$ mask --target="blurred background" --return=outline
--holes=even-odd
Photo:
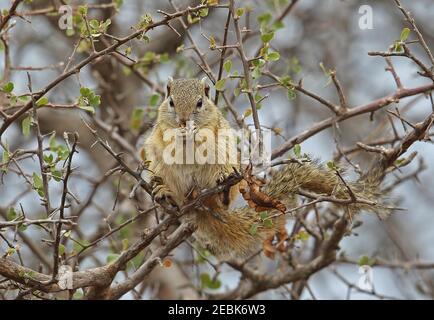
[[[272,49],[280,53],[280,60],[269,65],[269,69],[280,76],[288,75],[296,82],[303,78],[303,87],[330,101],[339,102],[336,90],[321,66],[335,70],[351,107],[359,106],[395,92],[396,85],[383,58],[368,56],[368,51],[386,51],[400,36],[405,20],[393,1],[299,0],[289,14],[284,17],[271,43]],[[173,24],[179,35],[167,27],[157,28],[148,34],[150,42],[134,40],[128,44],[131,59],[138,62],[134,68],[128,67],[130,60],[118,54],[118,59],[106,57],[87,66],[46,94],[51,103],[67,105],[76,102],[81,86],[90,88],[101,97],[101,105],[97,108],[95,117],[103,122],[98,128],[107,138],[113,128],[138,153],[145,134],[155,120],[157,107],[162,98],[167,77],[201,77],[206,76],[197,65],[198,58],[191,46],[190,35],[216,75],[219,69],[219,52],[210,48],[210,36],[221,42],[228,11],[215,9],[204,19],[188,26],[188,35],[179,22]],[[434,149],[431,143],[417,143],[409,150],[419,152],[415,160],[387,179],[386,186],[407,175],[418,174],[395,188],[390,197],[404,211],[397,211],[386,221],[365,213],[356,218],[364,223],[341,242],[341,251],[356,262],[361,256],[378,257],[392,261],[434,261],[434,225],[433,204]],[[83,123],[82,118],[91,120],[92,116],[77,108],[43,108],[39,113],[42,133],[57,132],[56,139],[61,144],[63,132],[79,131],[80,137],[79,154],[74,158],[73,165],[77,169],[70,182],[71,190],[80,203],[72,201],[70,212],[80,211],[79,229],[75,236],[88,242],[108,230],[107,225],[121,223],[135,213],[136,205],[127,198],[132,185],[129,181],[122,182],[118,196],[119,175],[104,176],[116,163],[100,146],[93,146],[94,138]],[[30,73],[34,91],[41,89],[62,72],[77,42],[77,34],[68,34],[58,26],[58,15],[24,14],[59,5],[58,1],[35,0],[19,7],[24,18],[14,17],[16,25],[9,31],[10,74],[5,74],[4,46],[0,54],[0,73],[14,83],[16,95],[28,92],[26,71]],[[268,94],[259,113],[261,124],[272,128],[280,134],[273,138],[274,146],[307,129],[314,123],[331,116],[330,111],[316,101],[299,93],[291,100],[286,90],[270,87],[261,91],[262,95]],[[328,128],[301,143],[301,150],[326,162],[337,157],[336,142],[342,150],[353,148],[357,142],[367,142],[394,137],[385,110],[380,110],[371,120],[368,113],[340,123],[339,130]],[[143,284],[141,298],[164,298],[178,296],[181,289],[192,295],[179,281],[200,285],[199,273],[214,271],[205,263],[194,266],[187,264],[194,256],[190,246],[183,245],[174,252],[180,262],[178,268],[157,268]],[[375,267],[373,271],[375,292],[388,297],[416,299],[431,299],[434,295],[434,274],[431,269],[422,270]],[[310,290],[302,290],[301,299],[369,299],[378,297],[352,290],[349,297],[348,283],[356,283],[360,277],[358,264],[336,263],[315,274],[309,281]],[[173,12],[173,8],[167,0],[124,0],[119,7],[89,9],[89,16],[99,20],[112,19],[108,32],[119,37],[129,34],[146,12],[156,21],[163,17],[157,10]],[[23,207],[29,217],[38,218],[44,214],[38,195],[29,188],[18,175],[11,171],[3,175],[0,187],[0,211],[4,215],[9,207]],[[237,6],[247,8],[239,23],[256,33],[259,29],[258,16],[268,13],[277,18],[289,4],[290,0],[238,0]],[[49,257],[41,229],[31,225],[16,241],[22,245],[21,251],[26,264],[36,269]],[[411,11],[430,48],[434,48],[434,0],[403,1],[403,5]],[[410,122],[422,121],[431,111],[431,101],[422,95],[404,99],[388,107],[390,111],[399,108],[401,114]],[[393,64],[405,87],[411,88],[430,83],[429,79],[419,76],[417,66],[407,58],[393,57]],[[109,238],[80,260],[80,270],[106,263],[107,256],[120,250],[118,239]],[[26,137],[22,133],[21,122],[15,122],[0,139],[12,150],[36,148],[36,140],[32,133]],[[240,117],[250,107],[246,95],[232,96],[238,82],[229,78],[225,89]],[[224,268],[220,277],[222,285],[216,292],[222,292],[237,285],[239,273],[229,268]],[[359,11],[362,4],[372,7],[372,29],[361,29],[359,23],[364,13]],[[286,299],[292,296],[286,289],[280,288],[259,294],[261,298]],[[363,169],[368,167],[371,157],[367,152],[356,152],[348,156]],[[258,34],[245,40],[247,55],[253,57],[259,48]],[[127,229],[122,237],[133,239],[149,221],[145,219]],[[61,184],[50,180],[50,198],[53,203],[60,202]],[[40,168],[34,157],[20,161],[23,169],[30,174]],[[81,43],[74,58],[75,63],[86,57],[88,48]],[[231,55],[232,69],[242,73],[242,65],[236,55]],[[412,46],[413,53],[424,62],[430,63],[419,46]],[[176,8],[185,8],[198,2],[183,0],[173,0]],[[263,260],[261,268],[272,271],[277,263]],[[235,43],[235,34],[231,29],[228,34],[228,43]],[[272,83],[269,78],[263,76],[256,80],[261,84]],[[400,135],[404,133],[403,126],[397,121],[394,126]],[[74,251],[74,242],[65,243],[67,251]],[[37,246],[41,257],[37,258],[30,246]],[[0,9],[9,8],[9,1],[1,1]],[[137,293],[128,293],[123,299],[137,298]],[[90,4],[112,3],[103,0],[86,2]],[[133,168],[138,167],[133,155],[129,156]],[[309,250],[308,242],[300,246],[299,250]],[[229,111],[226,116],[235,125],[234,117]],[[6,244],[0,239],[1,252],[7,249]],[[12,240],[13,229],[3,234]],[[225,109],[225,101],[220,96],[219,106]],[[73,5],[81,5],[83,1],[68,1]],[[251,116],[245,119],[247,124],[254,123]],[[116,280],[121,281],[126,274],[120,274]],[[102,48],[104,43],[98,42],[97,47]],[[104,130],[104,122],[111,125]],[[147,195],[140,194],[144,202]],[[289,229],[294,221],[288,221]],[[117,149],[117,144],[108,138]]]

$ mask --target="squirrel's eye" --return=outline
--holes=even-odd
[[[172,98],[170,98],[169,103],[170,107],[174,108],[172,107],[174,107],[174,103]]]
[[[196,108],[201,108],[203,103],[202,99],[199,99],[197,103]]]

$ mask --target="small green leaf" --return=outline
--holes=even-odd
[[[278,61],[280,58],[280,54],[277,52],[272,52],[268,54],[268,60],[271,61]]]
[[[43,182],[41,177],[35,173],[33,173],[33,186],[37,189],[39,189],[43,187]]]
[[[86,15],[88,11],[88,7],[86,5],[82,5],[78,7],[78,12],[82,15]]]
[[[55,147],[56,149],[57,143],[55,138],[56,136],[56,132],[53,132],[50,137],[49,140],[49,146],[51,151],[54,151]]]
[[[271,41],[274,37],[274,32],[268,32],[270,33],[265,33],[261,35],[261,38],[262,42],[267,43]]]
[[[221,79],[217,81],[215,85],[215,89],[218,91],[224,91],[226,82],[226,79]]]
[[[11,93],[14,89],[14,84],[11,82],[6,83],[3,87],[3,91],[6,93]]]
[[[238,18],[242,16],[244,13],[244,8],[242,7],[238,8],[236,10],[236,15]]]
[[[140,129],[141,124],[144,113],[144,109],[142,108],[135,108],[133,111],[131,119],[131,128],[136,130]]]
[[[364,255],[359,258],[358,265],[361,266],[366,265],[371,266],[375,264],[376,260],[375,258],[369,258],[368,256]]]
[[[292,88],[290,89],[288,89],[287,94],[288,99],[290,100],[294,100],[296,97],[296,91]]]
[[[95,114],[95,108],[92,106],[79,106],[80,109],[84,110],[93,114]]]
[[[271,228],[273,227],[273,223],[272,219],[266,219],[265,221],[264,219],[264,223],[263,221],[265,227],[267,228]]]
[[[119,258],[120,255],[119,254],[111,253],[107,256],[107,263],[111,263],[115,261]]]
[[[15,219],[16,219],[17,215],[16,211],[14,207],[10,207],[8,210],[6,215],[7,221],[11,221]]]
[[[309,235],[305,230],[301,230],[301,231],[297,233],[296,238],[297,239],[303,242],[307,241],[309,239]]]
[[[273,23],[272,27],[274,30],[278,30],[284,28],[285,26],[283,22],[281,21],[275,21],[277,22]]]
[[[200,18],[201,17],[203,18],[208,16],[209,12],[209,8],[205,8],[200,10],[199,11]]]
[[[256,223],[255,223],[251,225],[249,232],[252,236],[256,235],[257,231],[259,225]]]
[[[65,246],[63,244],[59,244],[58,252],[60,256],[64,254],[65,252]]]
[[[295,155],[297,156],[295,157],[300,157],[301,155],[301,148],[300,144],[297,144],[295,145],[293,150]]]
[[[213,280],[208,273],[202,273],[200,276],[202,289],[203,288],[214,289],[219,289],[221,286],[221,281],[217,279]]]
[[[258,79],[261,75],[261,70],[259,66],[257,67],[256,67],[253,69],[252,76],[253,79]]]
[[[330,170],[337,171],[339,168],[334,162],[330,160],[330,161],[327,162],[327,166]]]
[[[51,173],[53,178],[56,182],[58,182],[62,180],[62,175],[63,175],[61,171],[57,170],[53,170]]]
[[[268,24],[271,21],[272,17],[271,13],[265,13],[263,14],[258,16],[257,18],[258,22],[262,25]]]
[[[401,33],[400,38],[400,40],[401,42],[405,42],[408,38],[410,34],[410,29],[408,28],[404,28]]]
[[[128,249],[129,245],[129,241],[126,237],[125,239],[122,239],[122,250],[125,251]]]
[[[244,114],[244,118],[246,118],[250,116],[251,114],[252,116],[252,110],[253,109],[249,108],[245,110]]]
[[[80,94],[84,97],[88,97],[90,95],[91,91],[90,89],[85,87],[81,87],[80,90]]]
[[[232,61],[230,60],[226,60],[224,64],[224,68],[227,73],[229,73],[231,71],[232,65]]]
[[[155,94],[152,95],[149,101],[149,104],[152,106],[156,106],[158,103],[160,99],[160,95],[155,93]]]
[[[44,162],[48,163],[46,164],[50,164],[52,163],[54,159],[53,154],[48,154],[50,155],[44,154],[43,157]]]
[[[22,131],[23,135],[27,137],[30,134],[31,118],[32,117],[28,116],[27,117],[23,119],[22,124]]]
[[[2,157],[2,161],[4,164],[8,163],[10,159],[10,155],[8,150],[4,149],[3,152]]]
[[[49,101],[48,98],[44,97],[41,97],[38,101],[37,99],[36,105],[37,107],[41,107],[47,105]]]

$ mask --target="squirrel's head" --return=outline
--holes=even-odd
[[[165,99],[159,109],[159,122],[170,128],[185,128],[190,125],[193,129],[205,127],[216,120],[218,109],[209,98],[209,87],[206,82],[205,78],[201,80],[195,79],[175,79],[169,78],[167,86],[167,94]]]

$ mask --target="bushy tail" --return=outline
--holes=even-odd
[[[263,192],[271,197],[284,203],[289,210],[296,205],[295,196],[300,189],[310,192],[352,202],[348,207],[353,214],[363,209],[376,213],[381,217],[386,216],[389,210],[381,205],[382,195],[380,188],[383,173],[381,169],[377,168],[353,182],[347,182],[343,176],[339,176],[335,171],[324,166],[315,161],[311,161],[302,164],[296,163],[287,164],[273,174],[270,180],[263,188]],[[197,217],[198,229],[197,238],[207,249],[220,258],[246,257],[254,253],[261,248],[263,242],[281,231],[285,223],[285,217],[281,215],[273,220],[272,226],[263,223],[263,217],[253,209],[248,207],[227,211],[217,212],[218,217],[202,211]],[[268,217],[280,212],[274,210],[268,213]]]
[[[382,170],[377,164],[368,172],[355,181],[350,181],[345,177],[345,173],[338,174],[335,169],[330,169],[316,161],[302,163],[291,163],[283,167],[273,175],[269,182],[264,188],[264,192],[270,196],[288,204],[288,195],[296,193],[301,189],[321,195],[326,195],[341,200],[346,200],[354,203],[349,206],[357,210],[367,210],[377,214],[382,218],[386,217],[390,210],[381,203],[385,195],[381,191],[380,186],[384,175]]]

